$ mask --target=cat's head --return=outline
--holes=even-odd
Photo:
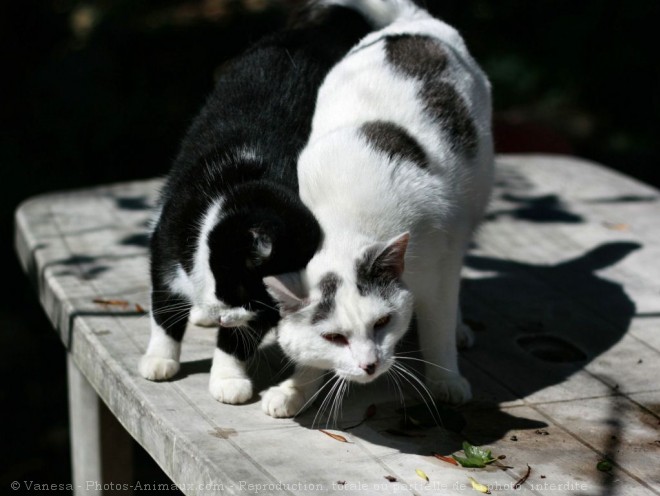
[[[227,316],[223,325],[234,326],[245,325],[259,314],[273,313],[279,317],[262,281],[264,277],[273,274],[302,270],[316,252],[321,240],[321,230],[312,214],[293,194],[271,185],[259,184],[238,188],[218,204],[212,217],[204,220],[196,256],[197,275],[194,279],[201,290],[202,295],[200,307],[210,313],[211,318],[220,321],[223,315]],[[269,318],[272,325],[279,319]],[[233,312],[227,312],[226,308],[233,308]]]
[[[278,303],[282,317],[278,330],[278,340],[286,354],[298,364],[333,371],[340,377],[359,383],[370,382],[388,370],[393,361],[396,345],[407,330],[412,316],[413,297],[402,281],[405,254],[409,238],[407,232],[387,242],[379,242],[363,248],[352,256],[338,256],[323,248],[309,263],[304,280],[299,274],[287,274],[265,278],[264,282],[270,293]]]

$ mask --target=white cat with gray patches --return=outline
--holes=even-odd
[[[471,330],[462,324],[459,307],[460,274],[465,251],[489,201],[493,169],[490,84],[455,29],[406,0],[381,0],[384,16],[389,7],[392,23],[366,37],[329,72],[319,91],[310,138],[299,159],[298,174],[301,199],[318,220],[324,233],[322,246],[307,265],[305,277],[294,274],[263,279],[280,308],[279,345],[297,365],[292,377],[264,393],[261,404],[265,412],[274,417],[291,417],[307,406],[321,386],[323,373],[329,370],[341,381],[368,383],[389,371],[396,379],[421,388],[394,350],[416,314],[421,353],[425,362],[425,389],[435,400],[458,404],[471,399],[471,387],[458,368],[456,347],[472,345]]]

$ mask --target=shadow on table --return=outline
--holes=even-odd
[[[600,277],[597,272],[619,262],[641,246],[630,242],[614,242],[597,246],[573,259],[551,265],[538,265],[478,255],[467,256],[466,265],[473,275],[463,283],[463,306],[465,320],[477,333],[477,346],[461,354],[462,368],[472,383],[476,400],[469,405],[458,409],[439,406],[437,412],[423,403],[423,394],[413,387],[408,387],[405,409],[400,405],[398,388],[392,386],[388,393],[369,396],[368,388],[354,387],[350,399],[344,402],[343,417],[333,422],[332,402],[323,404],[327,389],[315,405],[296,420],[304,427],[336,427],[377,445],[395,448],[401,452],[427,454],[431,452],[450,453],[459,449],[464,438],[487,445],[506,436],[511,432],[544,428],[546,423],[524,417],[516,408],[500,409],[499,405],[525,398],[564,382],[617,342],[627,330],[636,307],[620,285]],[[506,215],[523,221],[575,223],[584,221],[581,217],[568,211],[563,202],[554,195],[526,196],[533,188],[524,178],[511,175],[501,180],[500,186],[503,200],[513,207],[491,213],[492,220]],[[79,269],[86,277],[97,277],[104,269],[99,259],[76,256],[57,263],[67,270]],[[183,363],[177,379],[210,371],[210,359]],[[264,387],[275,382],[282,364],[275,362],[275,366],[259,369],[257,384]],[[123,209],[146,210],[149,204],[142,197],[121,199]],[[121,244],[144,246],[146,237],[139,232],[124,238]],[[358,426],[368,408],[371,403],[376,403],[376,414]],[[413,331],[406,345],[416,350]]]
[[[300,424],[309,428],[337,428],[371,443],[396,449],[402,452],[419,454],[450,453],[460,449],[462,440],[475,440],[482,444],[490,444],[516,431],[547,427],[546,423],[524,417],[524,410],[512,408],[502,410],[497,406],[504,402],[513,402],[562,383],[620,340],[628,328],[636,307],[621,285],[599,277],[598,271],[618,263],[641,245],[629,242],[613,242],[600,245],[575,258],[552,265],[538,265],[475,255],[467,257],[466,264],[476,276],[464,281],[463,292],[464,319],[477,331],[477,345],[462,354],[463,368],[473,385],[476,401],[462,408],[439,407],[440,422],[445,428],[433,428],[432,407],[424,404],[419,391],[409,388],[410,399],[406,413],[397,403],[399,398],[396,388],[392,388],[385,402],[376,401],[376,414],[354,429],[349,428],[360,421],[370,403],[367,393],[358,391],[344,402],[344,418],[335,422],[331,404],[320,401],[297,419]]]

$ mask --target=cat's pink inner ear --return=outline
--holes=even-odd
[[[281,315],[293,313],[301,309],[309,303],[305,286],[300,273],[295,272],[293,273],[282,274],[263,278],[263,282],[267,290],[272,297],[277,302]]]
[[[388,242],[379,259],[380,263],[385,264],[395,278],[400,278],[404,272],[405,266],[405,256],[410,238],[410,234],[405,232],[392,239]]]

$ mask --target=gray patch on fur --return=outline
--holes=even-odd
[[[391,271],[381,264],[378,259],[381,252],[378,248],[371,248],[364,253],[356,262],[357,287],[361,296],[366,296],[370,294],[376,294],[387,300],[399,287],[399,282],[393,277]]]
[[[444,126],[451,137],[451,146],[454,151],[459,152],[463,150],[470,154],[476,153],[477,145],[477,132],[464,101],[451,84],[443,81],[432,84],[425,84],[421,94],[426,104],[427,109]]]
[[[386,52],[388,62],[409,76],[425,80],[438,78],[447,66],[448,58],[444,49],[431,37],[419,35],[395,35],[386,38]]]
[[[373,148],[388,155],[390,159],[398,158],[411,161],[421,168],[425,168],[428,166],[426,155],[421,145],[400,126],[391,122],[383,121],[372,121],[364,124],[361,128],[362,133]]]
[[[316,307],[311,319],[311,323],[315,324],[323,320],[327,319],[334,309],[336,303],[335,299],[338,288],[341,283],[341,279],[337,274],[330,272],[324,275],[319,284],[321,292],[321,299]]]
[[[446,51],[433,38],[419,35],[394,35],[386,38],[386,55],[388,62],[398,70],[409,76],[422,81],[423,85],[420,95],[425,104],[428,113],[444,127],[450,135],[452,149],[456,152],[464,152],[474,156],[476,152],[478,142],[476,129],[464,100],[452,85],[440,79],[447,65],[448,59]]]

